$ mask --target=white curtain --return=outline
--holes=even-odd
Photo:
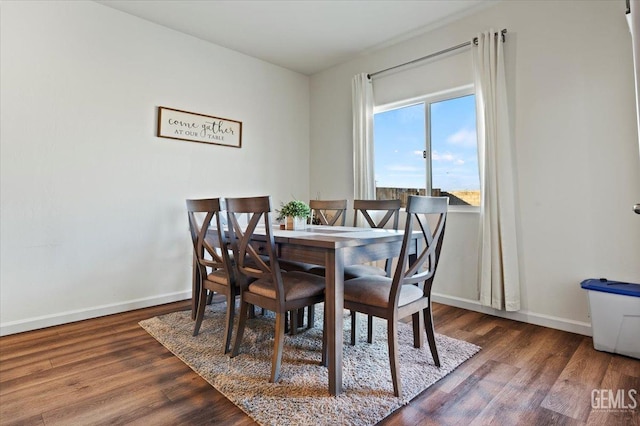
[[[481,191],[482,197],[480,221],[479,285],[481,305],[514,312],[520,309],[520,290],[515,211],[515,200],[512,146],[508,113],[503,44],[501,36],[496,36],[493,29],[477,35],[477,47],[472,44],[473,68],[476,94],[478,146]]]
[[[372,84],[366,73],[354,75],[352,82],[353,135],[354,190],[354,199],[375,199],[374,166],[373,141],[373,95]]]

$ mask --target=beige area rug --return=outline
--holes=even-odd
[[[329,396],[327,369],[321,366],[322,306],[316,307],[316,327],[285,339],[280,383],[268,383],[273,341],[273,316],[268,315],[247,321],[240,355],[232,359],[222,353],[224,304],[212,304],[208,309],[198,337],[192,337],[193,325],[189,311],[178,312],[141,321],[139,325],[258,423],[264,425],[374,425],[453,370],[480,350],[478,346],[442,335],[436,335],[442,367],[435,367],[426,343],[421,349],[413,348],[411,326],[402,323],[399,331],[401,374],[404,395],[402,399],[394,397],[389,364],[386,337],[386,322],[376,319],[373,345],[366,343],[366,316],[359,316],[358,323],[363,341],[354,346],[349,345],[350,319],[345,310],[345,321],[343,363],[343,393],[336,397]]]

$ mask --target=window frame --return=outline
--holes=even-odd
[[[373,111],[373,115],[401,108],[413,106],[421,103],[425,105],[425,143],[424,150],[426,153],[425,164],[426,172],[426,189],[430,194],[432,190],[432,167],[431,128],[430,104],[439,102],[476,94],[474,83],[466,85],[429,94],[402,100],[374,106]],[[465,205],[453,205],[449,206],[450,211],[476,212],[480,212],[480,206]],[[375,152],[375,139],[373,142]]]

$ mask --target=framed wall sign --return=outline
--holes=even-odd
[[[160,106],[158,109],[158,117],[157,136],[159,137],[227,146],[241,148],[242,126],[242,122],[169,108]]]

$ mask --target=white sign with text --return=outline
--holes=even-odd
[[[167,138],[189,141],[207,143],[241,148],[242,122],[169,108],[163,107],[158,107],[158,123],[157,136]]]

